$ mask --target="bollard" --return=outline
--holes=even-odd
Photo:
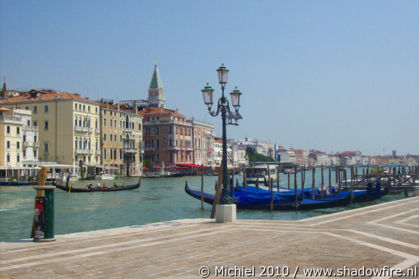
[[[47,167],[42,167],[40,174],[39,182],[39,186],[34,186],[34,188],[37,192],[35,199],[34,219],[33,224],[32,232],[31,236],[33,237],[33,242],[40,242],[55,241],[54,234],[54,194],[55,186],[43,186],[45,182]]]

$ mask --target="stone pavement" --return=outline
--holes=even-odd
[[[259,277],[265,268],[268,274],[294,278],[322,277],[304,274],[305,268],[333,268],[333,272],[337,274],[346,268],[345,278],[350,278],[354,268],[364,270],[385,267],[417,270],[419,265],[419,197],[415,197],[338,213],[296,221],[280,221],[240,220],[233,224],[218,224],[208,219],[181,220],[137,226],[56,236],[56,242],[44,243],[35,243],[28,241],[0,243],[0,278],[168,278],[200,278],[199,269],[205,265],[210,272],[210,278]],[[391,278],[389,274],[380,278]],[[411,278],[419,278],[417,274]],[[200,272],[205,273],[205,267]]]

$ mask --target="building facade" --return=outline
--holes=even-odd
[[[116,173],[125,176],[141,176],[142,170],[143,154],[144,150],[142,142],[142,115],[138,114],[136,107],[131,107],[125,104],[114,104],[102,101],[100,104],[100,119],[101,141],[101,163],[102,171],[108,173]]]
[[[95,166],[100,164],[100,146],[99,105],[95,102],[83,97],[79,94],[49,90],[37,90],[33,89],[28,92],[21,92],[19,96],[10,97],[1,101],[1,105],[11,108],[24,109],[32,111],[32,126],[38,128],[39,138],[39,147],[38,158],[42,161],[83,167],[84,171],[89,166]]]
[[[192,125],[192,132],[193,154],[193,163],[198,165],[202,165],[212,167],[214,159],[214,126],[211,124],[195,120],[193,119],[189,121]]]
[[[23,152],[22,133],[23,135],[21,118],[14,115],[13,109],[0,108],[0,146],[1,144],[0,153],[0,166],[7,168],[18,168],[23,167]]]
[[[192,127],[191,123],[187,121],[185,116],[176,111],[158,107],[143,108],[139,113],[144,115],[144,129],[143,133],[144,143],[144,160],[148,160],[155,166],[159,166],[163,163],[165,166],[179,164],[189,164],[193,163]]]

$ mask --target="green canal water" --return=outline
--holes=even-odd
[[[201,181],[199,176],[190,177],[147,179],[142,179],[142,184],[140,188],[129,191],[85,193],[68,193],[59,189],[55,189],[55,235],[63,234],[145,224],[178,219],[209,218],[212,206],[205,204],[202,211],[200,207],[200,201],[188,196],[184,191],[185,179],[191,188],[199,190]],[[35,191],[32,186],[22,186],[16,187],[0,186],[0,241],[14,241],[29,238],[33,219]],[[237,219],[288,220],[294,220],[327,214],[393,200],[404,198],[403,194],[388,195],[377,201],[327,209],[307,211],[286,211],[238,210]],[[204,188],[206,192],[214,193],[214,184],[218,177],[210,176],[204,176]],[[114,180],[118,184],[135,184],[138,180],[131,178],[122,180]],[[73,187],[81,187],[87,184],[86,180],[74,183]],[[281,175],[281,185],[287,185],[286,177]],[[308,172],[306,178],[306,186],[311,179]],[[114,183],[107,181],[108,186]],[[242,177],[238,177],[240,182]]]

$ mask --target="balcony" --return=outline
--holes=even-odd
[[[96,129],[95,132],[96,134],[100,134],[100,130],[98,129]]]
[[[124,149],[124,153],[136,154],[138,151],[137,149],[133,148],[124,148],[123,151]]]
[[[76,149],[76,154],[91,155],[94,153],[94,150],[90,149],[83,149],[85,150],[81,149]]]
[[[80,132],[88,133],[92,133],[93,132],[93,128],[85,127],[76,126],[75,129],[75,131]]]
[[[21,117],[19,117],[8,115],[2,115],[0,119],[3,122],[7,122],[20,123],[21,121]]]
[[[23,130],[26,131],[31,131],[36,132],[38,131],[38,127],[36,126],[25,126],[27,125],[23,126]]]

